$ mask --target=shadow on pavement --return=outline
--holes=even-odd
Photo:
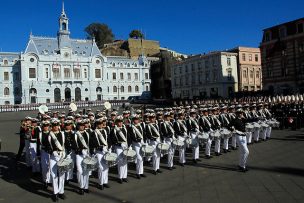
[[[258,170],[270,172],[274,172],[279,173],[291,175],[304,177],[304,169],[295,168],[289,167],[273,167],[269,168],[261,167],[250,166],[250,168],[248,169],[254,170]]]

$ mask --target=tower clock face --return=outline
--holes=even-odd
[[[64,55],[64,57],[67,57],[65,58],[69,57],[69,53],[67,52],[65,52]]]

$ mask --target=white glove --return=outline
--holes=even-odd
[[[82,150],[82,155],[85,157],[89,156],[88,155],[87,150],[85,149]]]
[[[56,162],[58,162],[61,158],[57,151],[54,151],[53,154]]]

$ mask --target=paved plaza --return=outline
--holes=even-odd
[[[238,160],[238,150],[208,160],[203,158],[197,165],[192,165],[190,152],[187,156],[188,164],[184,167],[178,166],[172,171],[167,170],[163,159],[161,166],[162,174],[153,175],[150,166],[144,166],[147,177],[140,180],[135,178],[135,167],[129,164],[129,183],[119,184],[116,179],[118,171],[114,167],[109,174],[111,188],[102,191],[97,188],[97,178],[90,178],[90,193],[83,196],[77,194],[77,183],[72,183],[65,187],[66,202],[127,202],[140,203],[149,202],[153,203],[172,202],[176,203],[183,202],[247,202],[280,202],[284,203],[295,202],[304,202],[304,129],[299,131],[279,130],[273,131],[271,140],[255,144],[249,146],[249,171],[245,173],[237,172],[236,167]],[[31,173],[22,162],[18,163],[14,160],[19,144],[18,132],[20,121],[26,115],[34,116],[34,112],[0,113],[0,124],[2,144],[2,149],[0,153],[0,203],[5,202],[51,202],[51,186],[48,190],[44,189],[39,177],[31,177]],[[200,155],[203,157],[203,150]]]

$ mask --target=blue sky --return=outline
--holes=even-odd
[[[199,0],[156,0],[152,1],[142,0],[65,0],[65,9],[70,21],[71,38],[85,38],[86,34],[83,30],[89,24],[93,22],[99,22],[108,24],[112,29],[117,39],[127,39],[129,32],[133,29],[142,29],[148,39],[160,41],[161,46],[170,48],[183,53],[192,54],[202,53],[214,50],[222,50],[232,48],[238,46],[252,46],[257,47],[262,37],[262,29],[288,21],[304,17],[304,0],[291,0],[287,1],[279,0],[273,1],[257,0],[253,1],[235,0],[226,1],[216,0],[209,1]],[[25,1],[17,0],[10,0],[8,1],[1,1],[1,8],[0,51],[15,51],[19,52],[24,51],[31,31],[38,36],[56,36],[58,28],[58,19],[61,9],[61,0],[29,0]]]

